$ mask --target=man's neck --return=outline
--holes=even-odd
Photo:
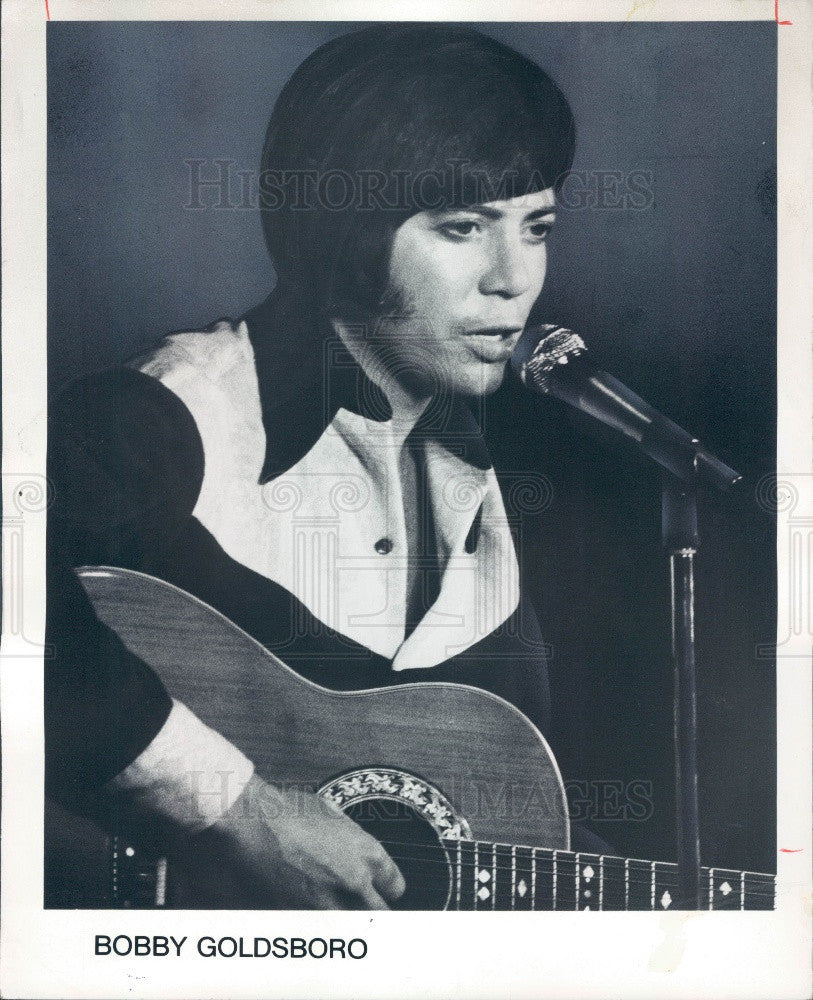
[[[385,395],[392,411],[392,423],[394,431],[403,442],[415,426],[431,400],[431,395],[413,390],[406,386],[388,371],[377,356],[374,346],[357,328],[345,324],[335,318],[332,322],[338,335],[364,373]]]

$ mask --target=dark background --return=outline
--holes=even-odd
[[[775,863],[775,706],[773,662],[755,651],[775,634],[775,528],[773,515],[754,501],[756,482],[774,468],[776,260],[775,171],[776,27],[767,23],[477,25],[536,60],[554,77],[573,107],[579,133],[575,170],[588,172],[588,188],[600,171],[620,171],[622,192],[630,171],[648,171],[652,196],[643,208],[610,207],[616,196],[560,212],[538,316],[581,331],[598,360],[746,475],[749,484],[741,499],[704,498],[701,508],[702,547],[698,557],[698,604],[701,832],[704,864],[771,871]],[[95,23],[48,24],[49,176],[49,373],[52,392],[79,374],[117,362],[172,329],[194,329],[222,316],[237,317],[267,294],[274,283],[256,210],[213,208],[214,192],[203,192],[204,210],[189,210],[189,159],[202,159],[204,176],[213,177],[217,156],[233,160],[233,202],[240,203],[238,170],[256,170],[267,120],[282,83],[316,46],[354,26],[340,23]],[[623,855],[673,859],[668,577],[660,547],[658,476],[643,459],[567,415],[559,404],[503,392],[488,404],[487,431],[496,461],[509,470],[536,470],[548,478],[552,498],[544,510],[523,517],[523,558],[553,654],[554,727],[550,735],[576,809]],[[626,793],[631,781],[652,784],[643,811]]]

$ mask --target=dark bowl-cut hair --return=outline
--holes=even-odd
[[[262,156],[260,185],[263,228],[280,289],[292,287],[323,315],[348,307],[374,312],[385,290],[393,233],[407,217],[426,208],[447,208],[512,197],[561,185],[571,165],[574,151],[574,123],[568,103],[550,77],[531,60],[491,38],[468,28],[434,24],[383,24],[332,39],[301,63],[282,91],[271,116]]]

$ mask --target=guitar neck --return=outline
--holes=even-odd
[[[448,908],[464,910],[654,910],[687,909],[687,901],[680,898],[677,865],[669,863],[483,842],[462,840],[445,844],[453,870],[452,887]],[[774,875],[717,868],[702,868],[701,873],[702,908],[710,910],[773,910],[775,890]]]

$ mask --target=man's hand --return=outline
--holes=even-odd
[[[400,871],[380,844],[332,804],[309,792],[284,790],[263,781],[255,774],[227,813],[195,839],[197,849],[216,856],[219,868],[227,866],[234,885],[242,886],[255,901],[279,908],[341,909],[386,909],[404,893],[405,883]]]

